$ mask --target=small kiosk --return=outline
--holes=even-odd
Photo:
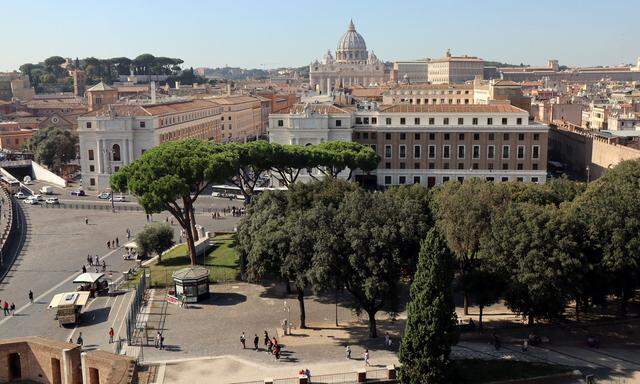
[[[208,269],[201,266],[193,266],[178,270],[172,274],[174,285],[175,296],[187,303],[194,303],[206,298],[209,296],[209,277],[210,273]]]

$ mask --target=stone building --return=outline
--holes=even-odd
[[[431,60],[428,64],[428,69],[427,78],[429,82],[434,84],[453,83],[463,83],[467,81],[474,80],[476,77],[483,78],[484,72],[484,63],[483,59],[473,56],[452,56],[448,49],[443,58]]]
[[[333,89],[355,85],[378,85],[386,82],[389,78],[384,63],[376,57],[374,53],[367,50],[365,40],[356,30],[352,20],[347,31],[338,42],[334,57],[329,49],[321,62],[316,60],[309,65],[310,88],[322,94],[330,93]]]

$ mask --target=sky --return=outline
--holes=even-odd
[[[0,35],[4,37],[0,49],[0,71],[14,70],[26,62],[39,62],[50,56],[103,58],[127,56],[132,58],[142,53],[183,58],[185,66],[202,67],[236,66],[246,68],[270,68],[307,65],[329,49],[333,51],[352,18],[358,31],[365,38],[368,48],[385,61],[441,57],[448,47],[453,54],[466,54],[509,63],[539,65],[551,58],[559,59],[561,65],[613,65],[635,62],[640,53],[640,42],[637,19],[640,8],[640,0],[454,0],[389,0],[383,1],[367,0],[270,0],[201,1],[183,0],[40,0],[18,1],[0,0]]]

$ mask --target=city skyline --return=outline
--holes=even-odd
[[[613,65],[634,63],[640,52],[640,43],[633,39],[633,13],[628,11],[633,2],[622,0],[604,3],[574,1],[558,3],[544,1],[529,5],[503,0],[495,0],[481,3],[463,0],[453,5],[405,1],[388,4],[371,4],[360,1],[342,3],[332,0],[319,4],[298,4],[288,1],[271,4],[249,1],[242,10],[228,3],[199,4],[189,1],[183,8],[184,14],[178,18],[173,5],[165,1],[154,2],[155,7],[150,9],[145,1],[99,3],[95,1],[81,3],[73,0],[53,4],[43,1],[19,5],[11,3],[5,5],[6,14],[28,14],[33,20],[26,30],[20,18],[8,18],[0,28],[9,39],[0,58],[0,71],[17,70],[22,63],[41,61],[50,56],[107,58],[125,56],[134,57],[142,53],[183,58],[185,67],[219,67],[268,68],[304,66],[317,59],[328,49],[335,50],[335,42],[346,29],[351,18],[367,42],[368,48],[384,61],[407,60],[442,57],[447,48],[455,54],[475,55],[485,59],[520,64],[540,65],[550,58],[558,59],[561,65]],[[603,20],[616,20],[614,28],[595,28]],[[389,18],[389,12],[395,12],[398,17]]]

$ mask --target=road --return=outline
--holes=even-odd
[[[19,255],[0,283],[0,300],[15,303],[17,309],[15,316],[0,317],[0,338],[40,335],[66,341],[72,337],[74,342],[81,331],[86,349],[99,348],[109,351],[114,349],[107,342],[107,331],[112,325],[118,336],[124,337],[123,323],[131,295],[123,294],[113,297],[100,297],[89,302],[84,312],[81,325],[76,328],[63,328],[58,326],[53,310],[47,308],[54,294],[76,290],[72,280],[79,274],[88,254],[97,255],[106,262],[109,279],[118,279],[134,262],[122,260],[122,249],[108,249],[105,243],[118,237],[121,245],[126,242],[125,229],[130,228],[134,235],[146,225],[146,215],[142,212],[123,212],[113,213],[107,210],[69,209],[48,209],[17,202],[18,228],[22,229],[21,235],[12,242],[11,249]],[[197,215],[198,223],[213,231],[232,229],[237,222],[237,218],[213,220],[207,215]],[[33,304],[28,301],[28,290],[33,291],[35,299]],[[154,219],[164,221],[165,215],[154,215]],[[89,225],[85,224],[85,217],[89,218]],[[175,232],[179,231],[176,225]]]

